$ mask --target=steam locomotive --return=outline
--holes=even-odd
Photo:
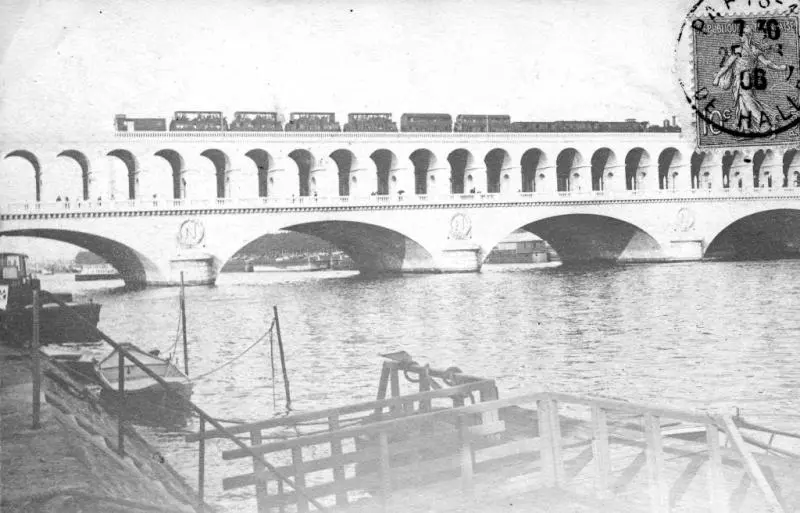
[[[657,133],[682,131],[673,118],[671,122],[665,119],[662,125],[651,125],[647,122],[630,119],[623,121],[512,121],[509,115],[491,115],[459,114],[454,124],[450,114],[440,113],[404,113],[401,117],[400,132],[535,132],[539,133],[608,132],[616,133],[645,132]],[[332,112],[292,112],[287,123],[282,126],[278,112],[237,111],[230,125],[220,111],[177,111],[169,124],[169,131],[250,131],[255,132],[276,131],[299,132],[338,132],[343,131]],[[392,119],[391,113],[349,113],[343,132],[398,132],[397,124]],[[165,118],[128,118],[123,114],[115,116],[115,127],[117,131],[167,131],[167,124]]]

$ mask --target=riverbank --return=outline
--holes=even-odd
[[[125,438],[125,457],[117,455],[117,422],[101,408],[96,397],[72,380],[58,367],[43,358],[41,427],[32,430],[32,387],[29,356],[20,351],[0,346],[0,416],[2,423],[0,439],[3,450],[0,456],[0,508],[4,513],[33,512],[124,512],[139,511],[162,512],[193,512],[198,504],[195,492],[165,460],[160,452],[129,426]]]

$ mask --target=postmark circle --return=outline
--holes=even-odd
[[[800,0],[785,1],[769,0],[698,0],[687,13],[680,30],[675,50],[678,80],[684,96],[696,117],[697,142],[700,147],[755,145],[764,143],[763,139],[769,139],[768,144],[793,144],[800,136],[800,16]]]
[[[178,240],[181,245],[188,248],[198,245],[204,238],[205,232],[203,224],[199,220],[190,219],[183,222],[180,226],[178,232]]]

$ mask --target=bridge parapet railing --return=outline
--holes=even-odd
[[[192,199],[141,198],[126,200],[94,200],[39,202],[17,202],[3,205],[0,210],[4,214],[44,214],[172,210],[195,209],[257,208],[262,207],[289,208],[314,208],[319,207],[419,204],[441,203],[448,204],[503,203],[540,201],[559,202],[638,200],[677,198],[759,198],[776,197],[781,198],[800,197],[800,187],[760,187],[756,188],[684,189],[648,189],[617,191],[610,190],[594,191],[524,192],[514,193],[479,193],[428,195],[403,194],[356,196],[305,196]]]
[[[324,432],[261,444],[252,438],[251,451],[272,461],[281,472],[292,476],[299,493],[284,492],[274,477],[261,470],[225,479],[225,487],[262,486],[259,511],[310,511],[305,497],[313,497],[325,504],[350,505],[353,511],[376,511],[376,498],[386,511],[412,511],[438,500],[438,505],[461,501],[474,512],[489,504],[546,489],[563,491],[565,497],[603,504],[607,510],[628,510],[632,507],[656,513],[675,511],[700,511],[727,512],[731,506],[743,511],[780,513],[794,510],[791,497],[781,496],[779,490],[790,490],[794,467],[786,467],[787,459],[753,454],[731,416],[698,413],[554,393],[538,393],[429,412],[409,416],[405,406],[375,422],[347,426],[331,421],[331,409],[318,413],[326,419]],[[223,459],[249,458],[252,453],[241,448],[223,452]],[[405,398],[397,397],[391,405],[409,404]],[[775,476],[787,478],[780,484]]]

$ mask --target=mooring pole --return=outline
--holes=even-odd
[[[275,324],[278,343],[284,383],[287,402],[287,409],[291,409],[291,402],[289,382],[286,365],[284,351],[281,334],[277,306],[273,307],[274,312]]]
[[[125,371],[124,360],[125,356],[123,352],[119,350],[118,357],[118,438],[118,453],[121,457],[125,455],[124,444],[124,435],[125,403]]]
[[[185,373],[188,377],[189,373],[188,346],[187,340],[186,317],[184,282],[184,274],[181,270],[180,277],[181,282],[180,299],[181,320],[183,344],[184,362]]]
[[[41,372],[39,351],[40,343],[40,299],[38,290],[33,290],[33,335],[31,347],[32,370],[33,376],[33,411],[32,428],[37,430],[40,426],[40,414]]]
[[[200,416],[199,435],[199,464],[198,485],[199,507],[200,513],[204,513],[204,501],[205,465],[205,419]]]

